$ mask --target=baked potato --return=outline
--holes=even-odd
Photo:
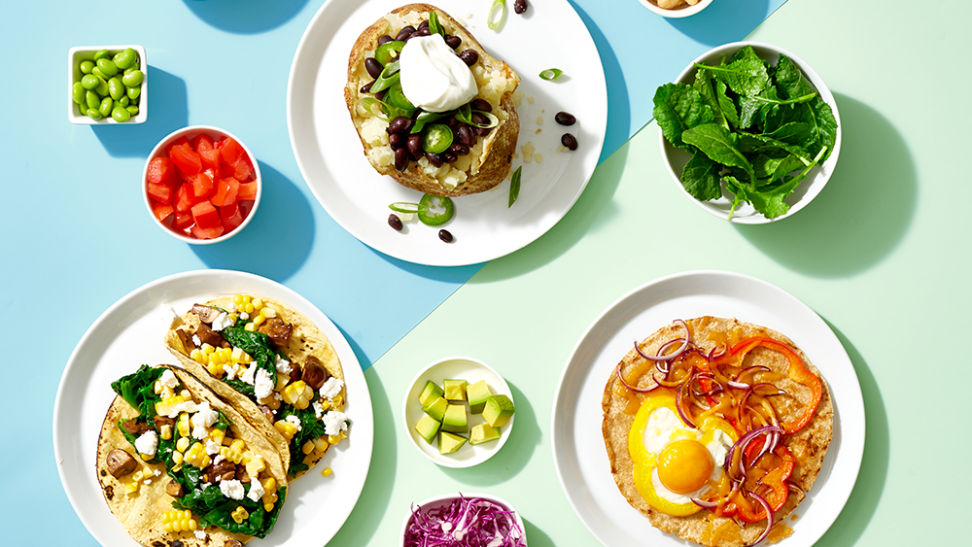
[[[409,4],[388,13],[362,32],[354,45],[349,58],[347,82],[344,93],[347,106],[367,159],[380,174],[388,175],[404,186],[429,194],[452,197],[481,192],[499,185],[509,173],[519,131],[519,122],[513,97],[520,80],[516,73],[505,63],[492,58],[464,27],[442,10],[427,4]],[[407,40],[414,36],[429,35],[428,25],[434,11],[437,26],[443,29],[447,44],[462,57],[472,55],[466,50],[473,50],[478,58],[470,66],[479,92],[471,102],[472,108],[464,105],[467,122],[470,111],[481,126],[467,125],[452,114],[435,122],[449,125],[456,134],[455,142],[463,145],[439,154],[428,153],[403,142],[416,133],[410,131],[423,113],[422,109],[398,111],[373,102],[367,107],[361,103],[363,98],[384,98],[385,90],[375,95],[369,92],[375,80],[375,56],[380,43],[387,43],[389,38]],[[388,125],[396,120],[388,114],[404,114],[409,122],[409,129],[393,137]],[[492,113],[491,128],[480,127],[489,124],[478,111]],[[370,74],[366,64],[367,60],[373,67]],[[410,26],[416,30],[402,32]]]

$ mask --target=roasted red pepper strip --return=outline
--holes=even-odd
[[[786,482],[792,474],[797,461],[785,446],[779,446],[774,453],[784,460],[781,464],[771,470],[759,480],[760,484],[769,488],[771,492],[765,497],[774,513],[782,509],[788,498],[789,488]],[[767,518],[765,510],[761,505],[753,507],[758,511],[752,511],[745,507],[740,506],[738,510],[739,517],[746,522],[758,522]]]
[[[815,375],[804,366],[801,358],[787,345],[771,338],[761,337],[752,337],[740,341],[731,348],[730,354],[742,358],[747,353],[756,347],[761,346],[778,351],[784,354],[789,361],[788,376],[791,380],[808,387],[812,390],[812,399],[805,409],[803,415],[793,421],[783,422],[780,425],[788,435],[800,430],[809,423],[818,406],[823,394],[823,384],[820,378]]]

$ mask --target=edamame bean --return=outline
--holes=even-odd
[[[123,74],[127,75],[128,74],[132,73],[139,69],[137,62],[136,64],[124,70]]]
[[[99,79],[98,84],[94,91],[95,91],[102,97],[109,95],[109,90],[107,82],[103,79]]]
[[[126,87],[126,95],[132,100],[137,100],[140,95],[141,87]]]
[[[111,116],[115,121],[120,122],[125,122],[130,119],[131,115],[125,108],[118,105],[116,105],[111,112]]]
[[[137,106],[131,105],[127,107],[126,108],[130,115],[134,116],[138,114],[139,110]]]
[[[92,70],[92,74],[105,80],[109,80],[109,77],[104,74],[100,69],[99,67],[95,66]]]
[[[94,56],[94,61],[96,62],[100,59],[104,58],[108,58],[110,54],[109,53],[107,49],[103,49],[98,51],[97,51]]]
[[[75,103],[86,106],[85,97],[86,90],[81,82],[75,82],[72,87],[72,97]]]
[[[99,110],[94,108],[90,108],[84,113],[88,116],[95,120],[99,120],[103,117]]]
[[[99,59],[96,63],[101,72],[109,78],[118,73],[118,69],[114,62],[106,58],[102,58],[104,59]]]
[[[114,55],[112,60],[118,69],[125,70],[132,66],[138,59],[137,53],[133,48],[128,48]]]
[[[87,60],[80,62],[80,69],[83,74],[90,74],[95,65],[94,61]]]
[[[124,74],[122,79],[123,84],[129,87],[135,87],[140,85],[144,79],[144,73],[139,70],[132,71],[134,72]]]
[[[126,96],[121,97],[118,101],[119,104],[123,107],[128,107],[130,103],[130,99]]]
[[[112,78],[108,81],[108,91],[111,97],[115,100],[119,99],[126,94],[126,89],[123,83],[122,85],[121,79],[116,76]]]
[[[105,97],[101,102],[98,110],[103,116],[107,116],[111,114],[113,110],[113,101],[111,97]]]
[[[95,89],[99,85],[99,80],[97,76],[91,74],[87,74],[81,78],[80,82],[84,89],[89,90]]]
[[[86,91],[85,99],[86,103],[89,109],[96,109],[101,105],[101,100],[99,96],[94,92],[89,90],[90,91]]]

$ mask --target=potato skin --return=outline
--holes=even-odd
[[[502,97],[499,104],[492,104],[494,115],[505,111],[506,117],[487,136],[479,138],[483,145],[477,172],[473,173],[475,164],[466,170],[466,180],[450,190],[433,177],[425,173],[416,161],[411,161],[408,168],[402,172],[396,170],[393,163],[389,165],[380,165],[368,153],[374,146],[361,135],[361,125],[366,117],[359,114],[357,106],[361,97],[370,95],[360,93],[360,88],[372,81],[363,68],[364,61],[377,47],[378,37],[389,33],[389,24],[384,16],[363,31],[354,44],[349,59],[347,81],[344,92],[346,105],[362,145],[365,156],[376,170],[381,174],[390,176],[404,186],[426,193],[441,196],[454,197],[486,191],[500,184],[506,177],[510,170],[519,130],[519,122],[512,94],[519,82],[519,78],[507,64],[491,57],[465,28],[443,10],[427,4],[409,4],[396,9],[390,13],[401,17],[410,12],[416,12],[425,16],[435,9],[440,23],[462,39],[461,49],[474,49],[479,55],[480,61],[487,69],[498,70],[515,84]]]

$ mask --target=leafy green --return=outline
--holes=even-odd
[[[282,407],[277,416],[277,420],[286,420],[288,416],[294,415],[300,420],[301,428],[292,438],[289,445],[291,463],[287,473],[292,476],[296,476],[299,472],[307,470],[308,466],[298,462],[303,461],[304,455],[301,449],[307,442],[319,438],[325,434],[325,427],[322,421],[318,420],[312,405],[302,410],[296,408],[292,406]]]
[[[204,488],[195,488],[171,504],[176,510],[190,510],[199,517],[199,525],[203,528],[213,525],[231,532],[247,534],[262,538],[273,528],[286,495],[286,487],[278,489],[278,501],[269,513],[264,508],[261,500],[254,501],[245,496],[240,500],[229,499],[223,495],[218,485],[211,485]],[[243,506],[250,515],[239,524],[231,516],[238,506]],[[244,484],[244,492],[249,493],[250,484]]]
[[[832,110],[806,76],[792,60],[781,55],[775,67],[760,58],[750,45],[714,65],[696,64],[697,70],[693,85],[674,83],[660,86],[653,97],[655,118],[665,138],[674,146],[683,148],[693,156],[682,171],[680,179],[686,191],[699,200],[713,200],[722,196],[721,183],[733,196],[733,207],[729,218],[741,202],[748,202],[768,219],[786,214],[789,209],[786,199],[813,168],[828,157],[836,143],[837,122]]]
[[[164,367],[151,367],[143,364],[136,372],[123,377],[111,384],[112,389],[131,406],[138,411],[141,417],[149,421],[155,416],[155,403],[160,402],[162,398],[154,392],[154,384],[161,376],[165,369]]]
[[[221,380],[241,394],[250,398],[255,399],[255,387],[240,380],[234,379],[228,379],[224,376]]]
[[[277,374],[275,365],[276,353],[272,348],[268,335],[258,332],[246,331],[242,321],[235,325],[227,327],[221,331],[222,336],[232,345],[239,348],[250,355],[257,364],[258,368],[268,372],[273,383],[277,383]]]

